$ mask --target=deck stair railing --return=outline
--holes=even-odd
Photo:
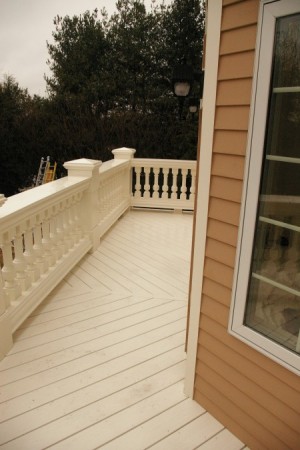
[[[103,235],[128,208],[133,207],[180,209],[193,209],[195,177],[195,161],[185,161],[134,159],[135,150],[126,148],[113,150],[114,159],[106,162],[84,159],[67,162],[63,165],[68,171],[68,176],[9,197],[0,209],[0,360],[8,352],[12,345],[12,337],[14,332],[29,315],[72,269],[86,253],[97,248]]]

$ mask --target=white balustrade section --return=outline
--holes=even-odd
[[[196,167],[196,161],[147,159],[134,159],[132,162],[132,190],[131,207],[158,208],[165,209],[194,210]]]
[[[122,148],[113,150],[114,159],[103,163],[95,160],[81,159],[67,162],[63,165],[68,171],[68,176],[5,199],[0,193],[0,360],[8,352],[12,345],[12,334],[29,315],[71,270],[88,251],[93,251],[99,246],[101,238],[126,210],[131,207],[139,207],[190,210],[194,210],[194,194],[196,161],[157,160],[153,159],[134,159],[135,149]]]
[[[28,316],[72,268],[91,247],[91,241],[87,234],[82,233],[80,239],[75,240],[72,235],[74,222],[72,215],[76,209],[78,218],[82,203],[89,190],[90,178],[73,178],[67,177],[60,180],[29,190],[8,198],[5,204],[0,208],[0,237],[1,259],[0,286],[0,360],[12,345],[12,334]],[[82,230],[82,225],[78,219],[78,227]]]

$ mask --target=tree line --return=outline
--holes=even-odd
[[[174,0],[170,5],[160,4],[153,0],[151,10],[147,12],[143,0],[117,0],[115,13],[109,18],[105,10],[87,11],[78,16],[54,17],[53,41],[47,44],[49,59],[50,76],[46,77],[47,97],[31,96],[26,88],[21,88],[13,76],[8,74],[0,84],[0,191],[7,196],[13,194],[30,183],[37,172],[41,157],[49,156],[58,163],[58,176],[63,175],[63,162],[81,157],[104,160],[111,159],[111,149],[123,146],[136,148],[138,157],[196,159],[197,133],[197,120],[178,120],[178,101],[172,93],[171,81],[173,68],[185,59],[195,70],[200,70],[204,28],[204,9],[202,0]],[[187,106],[183,116],[188,115]]]

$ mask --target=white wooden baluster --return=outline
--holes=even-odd
[[[154,180],[153,187],[153,191],[152,198],[154,199],[158,199],[159,197],[159,187],[158,178],[160,169],[156,167],[154,168],[153,169]]]
[[[191,184],[190,193],[190,197],[189,199],[191,203],[194,203],[195,197],[195,185],[196,175],[196,171],[195,169],[191,169]]]
[[[163,199],[168,199],[168,177],[169,169],[162,168],[163,176],[162,196]]]
[[[182,179],[182,183],[181,190],[180,199],[186,201],[187,199],[187,178],[188,170],[186,169],[181,169]]]
[[[63,207],[62,216],[62,221],[64,233],[64,242],[66,247],[66,251],[68,251],[72,248],[73,244],[72,239],[70,232],[69,215],[68,217],[69,202],[67,199],[64,203]]]
[[[149,180],[150,172],[150,168],[148,167],[144,167],[144,173],[145,179],[144,177],[145,182],[144,187],[144,195],[143,195],[145,199],[149,199],[150,197],[150,184]]]
[[[70,246],[69,248],[71,249],[74,247],[75,243],[75,238],[73,232],[74,223],[72,219],[71,211],[72,207],[72,198],[71,198],[67,200],[66,217],[66,221],[68,233],[68,238]]]
[[[80,202],[82,198],[82,194],[78,193],[74,198],[74,203],[72,207],[72,216],[74,223],[74,229],[75,241],[76,243],[80,241],[81,240],[83,236],[83,232],[80,220],[80,216],[79,212],[80,208]]]
[[[42,242],[41,220],[39,215],[37,215],[36,218],[36,223],[33,229],[33,238],[34,242],[33,249],[35,253],[36,259],[35,258],[35,263],[39,269],[40,273],[43,274],[48,271],[48,262],[45,260]]]
[[[50,233],[50,223],[51,219],[49,219],[49,211],[45,211],[44,216],[45,214],[45,220],[43,221],[42,228],[42,243],[44,250],[44,256],[47,261],[48,261],[48,265],[49,267],[53,267],[55,265],[56,259],[55,251],[53,251],[53,244],[51,240]]]
[[[26,291],[29,287],[31,283],[28,273],[25,271],[26,267],[26,263],[23,252],[24,250],[23,237],[22,230],[21,226],[17,226],[15,235],[14,240],[14,256],[13,263],[15,268],[16,274],[16,282],[20,287],[22,292]]]
[[[35,263],[36,258],[35,253],[33,247],[33,232],[31,220],[27,220],[29,221],[26,221],[26,229],[24,235],[24,247],[25,247],[23,255],[26,263],[26,272],[27,272],[32,283],[36,282],[39,279],[40,275],[40,271],[36,264]]]
[[[142,169],[139,165],[139,167],[135,167],[136,175],[135,195],[135,197],[139,199],[142,195],[141,194],[141,179]]]
[[[177,189],[178,191],[177,184],[177,173],[176,169],[172,168],[170,169],[171,187],[171,194],[170,199],[172,200],[176,200],[177,198]]]
[[[62,206],[60,203],[58,214],[57,212],[56,219],[56,223],[57,243],[57,247],[58,245],[61,249],[62,255],[66,254],[67,252],[67,248],[64,241],[64,236],[63,221]]]
[[[53,207],[53,211],[52,209],[53,214],[50,220],[50,236],[53,252],[55,256],[56,262],[59,261],[63,254],[63,249],[59,241],[59,236],[57,231],[58,211],[57,212],[58,207]]]
[[[12,245],[12,237],[9,232],[4,232],[1,237],[1,243],[3,262],[2,274],[4,283],[4,290],[7,294],[11,303],[19,297],[21,293],[21,289],[19,285],[15,282],[16,274],[13,262]]]

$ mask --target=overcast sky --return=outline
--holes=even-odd
[[[100,11],[104,6],[110,16],[115,10],[115,6],[116,0],[0,0],[0,82],[5,74],[14,76],[19,84],[21,88],[28,88],[29,93],[45,96],[46,84],[44,80],[44,73],[49,74],[48,67],[46,63],[48,56],[46,41],[51,41],[54,28],[53,20],[56,15],[64,16],[67,15],[71,16],[80,14],[88,10],[92,11],[96,8]],[[149,10],[151,4],[151,0],[145,0],[145,4]],[[172,3],[168,0],[164,3]]]

